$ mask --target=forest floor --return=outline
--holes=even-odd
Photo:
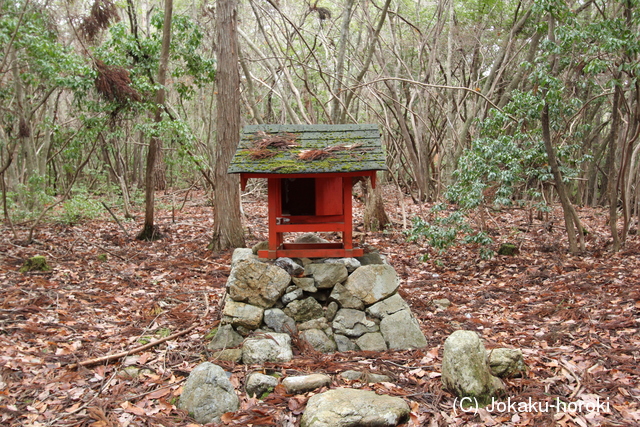
[[[400,292],[419,321],[430,345],[422,350],[323,354],[294,352],[294,360],[286,365],[250,366],[219,362],[229,373],[241,397],[241,410],[224,416],[221,425],[260,426],[264,425],[297,426],[309,395],[288,396],[280,388],[263,400],[249,399],[242,391],[246,374],[257,369],[289,375],[320,372],[335,376],[332,386],[362,387],[406,399],[412,410],[410,426],[484,425],[489,426],[640,426],[640,238],[633,234],[621,252],[612,253],[605,209],[581,208],[578,212],[587,230],[587,251],[579,255],[568,255],[561,211],[557,208],[546,221],[530,220],[527,210],[515,210],[487,213],[486,222],[496,247],[505,241],[517,244],[519,254],[479,260],[477,248],[459,245],[440,255],[434,252],[426,263],[421,257],[429,251],[422,243],[408,243],[402,229],[414,215],[427,215],[429,206],[414,204],[392,188],[385,188],[386,208],[395,225],[382,233],[361,233],[361,202],[354,201],[356,230],[368,245],[379,248],[402,277]],[[219,322],[221,300],[229,270],[231,252],[213,253],[207,248],[211,234],[212,215],[207,196],[201,192],[180,193],[176,196],[158,194],[158,201],[179,199],[176,210],[157,210],[157,223],[167,238],[152,243],[134,240],[143,219],[122,223],[128,234],[106,213],[101,219],[72,225],[48,223],[39,228],[34,244],[22,245],[27,228],[16,224],[17,240],[9,226],[2,226],[0,249],[0,424],[6,426],[188,426],[196,423],[175,406],[188,372],[201,362],[213,359],[206,347],[209,333]],[[459,409],[453,395],[442,390],[440,375],[444,339],[457,329],[476,330],[488,348],[507,347],[522,349],[528,369],[522,378],[506,379],[508,401],[527,402],[528,406],[483,409],[466,413]],[[266,238],[266,197],[257,193],[243,197],[249,246]],[[362,386],[334,375],[350,368],[391,375],[393,382]],[[85,367],[71,364],[123,352],[166,337],[172,338],[127,356]],[[25,259],[44,254],[53,269],[49,272],[18,272]],[[430,301],[446,297],[453,304],[445,310],[436,308]],[[554,408],[559,399],[569,406]]]

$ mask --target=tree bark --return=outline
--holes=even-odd
[[[239,183],[237,175],[227,174],[227,170],[239,141],[240,127],[240,81],[238,67],[237,13],[235,0],[218,0],[217,5],[216,17],[218,70],[217,74],[217,138],[213,203],[214,229],[211,244],[211,249],[216,251],[236,247],[243,247],[245,243],[242,227],[240,205]]]

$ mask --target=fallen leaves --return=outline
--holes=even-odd
[[[326,354],[301,353],[285,366],[266,365],[263,370],[286,376],[320,372],[334,376],[332,387],[356,387],[403,397],[411,407],[411,419],[406,426],[487,425],[523,426],[552,425],[582,426],[623,425],[640,422],[639,388],[640,326],[640,242],[633,235],[623,253],[606,253],[607,233],[606,216],[580,212],[591,231],[589,253],[574,257],[563,251],[564,236],[557,226],[552,233],[542,224],[529,224],[526,212],[505,211],[489,219],[497,243],[517,237],[520,255],[480,262],[471,248],[458,247],[425,263],[419,260],[428,248],[406,241],[400,231],[403,218],[429,210],[406,200],[401,211],[395,192],[385,197],[387,211],[399,229],[365,235],[366,242],[380,248],[402,277],[401,293],[420,322],[430,345],[423,350]],[[206,249],[212,218],[201,194],[194,193],[173,224],[170,212],[158,212],[160,225],[169,238],[153,243],[127,239],[110,217],[72,227],[50,224],[33,247],[22,247],[9,240],[10,233],[2,233],[0,266],[0,424],[9,426],[40,425],[84,425],[102,427],[155,425],[196,426],[188,415],[177,408],[182,384],[195,365],[209,358],[204,338],[220,320],[220,303],[229,271],[230,253],[212,253]],[[522,349],[529,369],[523,377],[506,380],[511,398],[590,403],[608,401],[610,411],[590,412],[453,414],[453,396],[442,391],[440,381],[442,344],[448,335],[458,328],[477,330],[489,348],[510,347]],[[223,416],[222,425],[271,425],[296,426],[311,394],[290,396],[280,386],[263,400],[249,399],[242,393],[245,377],[252,367],[224,362],[240,395],[241,410]],[[243,200],[253,242],[266,239],[266,197],[258,190]],[[338,374],[348,369],[385,374],[394,379],[391,383],[369,384],[341,379]],[[120,358],[70,370],[69,364],[126,352],[190,328],[189,332]],[[23,260],[38,253],[45,254],[53,267],[53,272],[21,274],[17,271]],[[362,225],[362,203],[354,200],[356,228]],[[444,310],[433,305],[432,299],[448,298],[452,305]],[[103,248],[116,255],[101,261]],[[133,236],[138,224],[125,224]],[[295,143],[285,135],[282,144]],[[559,209],[552,216],[562,219]]]

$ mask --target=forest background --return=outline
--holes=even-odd
[[[635,0],[557,1],[497,1],[346,0],[338,2],[257,0],[204,2],[98,1],[3,0],[0,4],[0,179],[4,225],[3,310],[12,323],[43,314],[40,275],[28,279],[35,288],[25,291],[23,276],[16,272],[26,255],[47,248],[61,256],[94,254],[121,263],[125,277],[140,253],[155,247],[132,248],[118,233],[142,239],[179,238],[158,227],[154,208],[175,219],[196,193],[209,210],[192,214],[197,224],[181,247],[192,251],[203,265],[190,272],[151,274],[153,283],[207,269],[217,279],[228,254],[211,262],[206,247],[218,251],[266,236],[255,213],[264,213],[251,200],[264,196],[263,182],[251,183],[240,210],[237,180],[225,171],[242,125],[266,123],[378,123],[390,169],[379,176],[382,186],[374,190],[365,181],[357,191],[363,203],[361,221],[370,243],[388,245],[413,296],[412,307],[421,307],[421,291],[444,280],[462,284],[465,270],[481,285],[514,268],[509,299],[518,294],[521,284],[549,283],[553,275],[534,258],[557,262],[551,291],[530,295],[547,300],[520,320],[527,324],[558,315],[563,323],[586,317],[602,320],[607,337],[595,332],[599,345],[618,349],[612,366],[595,361],[590,372],[624,403],[629,377],[638,374],[629,364],[637,352],[632,315],[640,306],[624,284],[637,279],[636,259],[640,204],[640,112],[639,57],[640,3]],[[534,229],[544,251],[524,255],[507,268],[495,262],[496,240],[514,240],[521,250]],[[77,225],[89,224],[99,236],[96,218],[115,224],[105,242],[83,247],[92,236],[71,237]],[[40,419],[47,409],[24,409],[22,403],[11,403],[4,419]],[[502,294],[495,288],[458,301],[457,324],[484,325],[464,318],[464,304]],[[568,395],[580,396],[589,381],[565,366]],[[447,324],[428,336],[436,351],[420,357],[435,362]],[[584,272],[584,294],[565,289],[572,272]],[[547,341],[562,346],[585,332],[562,330]],[[128,275],[122,282],[154,299],[162,296]],[[59,347],[61,358],[77,353],[81,339]],[[32,351],[29,334],[38,333],[28,321],[17,328]],[[60,269],[49,279],[76,282],[76,274]],[[192,321],[179,303],[172,312],[173,321]],[[497,224],[517,216],[506,235],[497,236]],[[450,253],[447,248],[465,243],[473,254]],[[541,367],[554,369],[549,359],[531,354]],[[415,413],[427,419],[438,410],[428,406]],[[157,252],[174,262],[171,243]],[[166,306],[151,304],[137,321]],[[541,384],[539,372],[521,390]],[[117,410],[132,417],[139,410],[128,406]],[[79,403],[70,413],[76,416],[88,407]],[[97,278],[94,286],[106,286],[113,279]],[[433,275],[415,261],[430,261]],[[616,410],[617,419],[640,416]],[[5,369],[24,372],[5,360]],[[536,306],[531,300],[513,310]],[[435,317],[425,308],[419,316]],[[34,394],[25,384],[23,396]],[[607,334],[622,327],[616,338]],[[389,370],[402,361],[393,358]]]

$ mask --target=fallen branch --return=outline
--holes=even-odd
[[[87,360],[81,362],[68,365],[68,369],[75,369],[81,366],[90,366],[119,359],[148,349],[165,342],[189,333],[199,325],[195,324],[188,328],[168,336],[138,347],[122,352]]]

